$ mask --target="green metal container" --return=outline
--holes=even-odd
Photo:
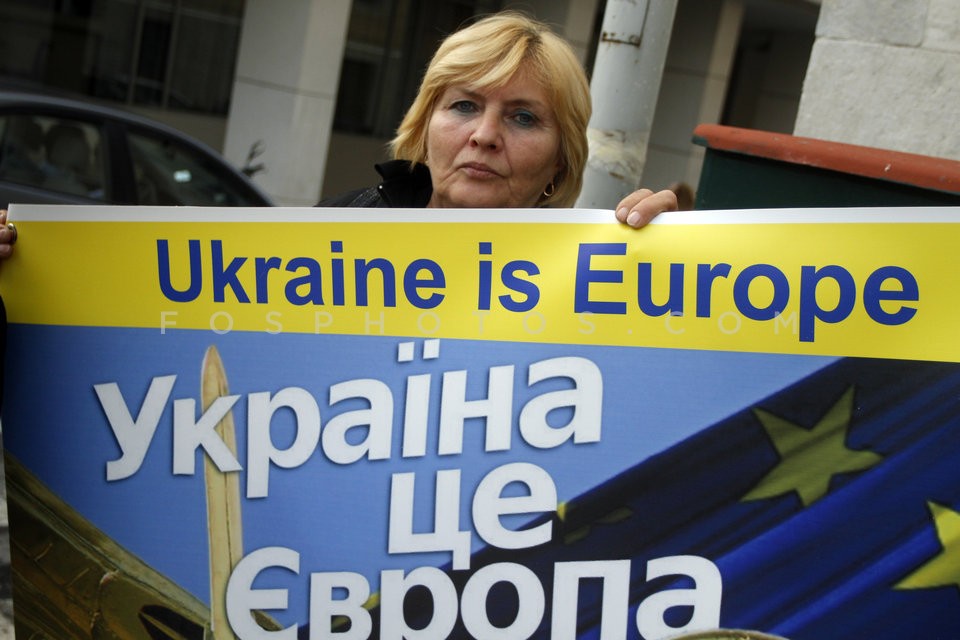
[[[960,206],[960,162],[944,159],[768,132],[705,124],[695,128],[693,142],[706,148],[695,204],[695,209],[717,209],[882,206]]]

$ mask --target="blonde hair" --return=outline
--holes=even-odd
[[[448,36],[441,44],[427,67],[417,96],[404,117],[390,146],[393,157],[417,163],[426,162],[428,125],[437,101],[447,88],[457,83],[480,89],[496,88],[507,84],[522,67],[546,92],[558,124],[560,143],[560,169],[553,182],[555,188],[550,196],[541,196],[538,206],[572,207],[582,187],[582,176],[588,153],[586,131],[591,112],[589,85],[581,64],[567,42],[555,34],[544,24],[517,12],[505,11],[485,18]]]

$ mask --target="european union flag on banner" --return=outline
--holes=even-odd
[[[751,629],[799,640],[834,638],[960,638],[960,367],[954,364],[845,358],[663,452],[564,505],[553,541],[537,549],[513,552],[489,548],[474,555],[473,570],[495,562],[518,562],[534,570],[550,594],[555,561],[632,559],[628,637],[637,639],[636,608],[645,598],[664,589],[693,586],[669,577],[645,580],[648,559],[693,554],[711,559],[722,573],[721,627]],[[600,638],[602,585],[586,582],[580,591],[578,638]],[[516,595],[488,605],[491,623],[507,626],[516,616]],[[409,625],[417,629],[416,610],[425,611],[421,625],[429,621],[430,605],[410,596],[407,603]],[[666,623],[681,628],[691,619],[688,607],[670,609]],[[550,611],[534,637],[550,638]],[[462,585],[468,577],[452,572],[453,580]]]

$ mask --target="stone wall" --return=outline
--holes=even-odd
[[[960,127],[956,126],[960,100],[960,3],[955,0],[824,0],[817,28],[817,36],[809,64],[794,133],[798,135],[960,160]]]

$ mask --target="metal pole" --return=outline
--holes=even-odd
[[[677,0],[607,0],[591,85],[593,112],[588,129],[590,152],[584,176],[584,185],[576,207],[613,209],[622,197],[638,188],[645,163],[650,133],[676,8]]]

